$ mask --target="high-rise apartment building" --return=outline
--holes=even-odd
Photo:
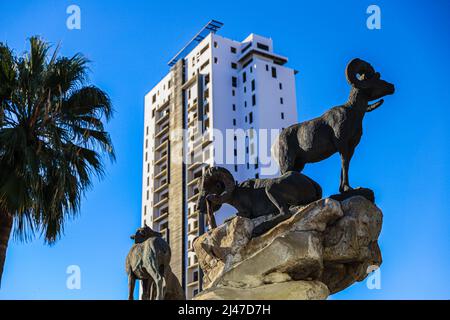
[[[259,137],[261,129],[282,129],[297,121],[295,82],[295,70],[286,67],[287,58],[275,53],[271,39],[252,34],[240,42],[219,36],[215,33],[223,24],[211,20],[169,63],[170,71],[145,97],[144,153],[143,168],[142,222],[163,233],[172,250],[172,269],[183,285],[189,300],[201,290],[201,273],[196,256],[191,247],[193,239],[205,230],[204,218],[199,215],[195,205],[198,195],[197,183],[206,167],[217,165],[225,167],[240,181],[250,178],[271,176],[264,173],[259,156],[261,150],[270,151],[270,131],[266,140]],[[223,206],[219,220],[234,212],[231,207]],[[173,133],[185,130],[183,135]]]

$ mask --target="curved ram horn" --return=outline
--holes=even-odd
[[[230,193],[234,190],[235,186],[235,181],[233,176],[227,169],[220,167],[212,167],[207,169],[203,177],[203,187],[211,182],[211,180],[215,181],[219,181],[223,182],[225,190],[226,193]]]
[[[367,62],[358,58],[355,58],[349,62],[347,66],[345,71],[347,80],[349,84],[353,85],[358,88],[363,88],[365,81],[375,75],[375,71],[373,67]],[[364,76],[363,79],[358,79],[357,74]]]

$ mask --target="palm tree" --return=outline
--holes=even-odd
[[[103,158],[106,154],[114,161],[114,151],[110,137],[104,128],[104,118],[107,122],[113,114],[110,100],[106,93],[94,86],[87,86],[88,60],[78,53],[72,57],[58,57],[58,48],[50,55],[50,45],[36,36],[29,39],[31,51],[18,58],[7,45],[0,43],[0,283],[2,275],[8,243],[12,232],[19,240],[26,241],[37,235],[43,236],[47,244],[53,244],[63,233],[65,220],[75,216],[79,211],[80,201],[85,191],[92,183],[92,176],[103,177]]]

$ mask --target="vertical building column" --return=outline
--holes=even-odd
[[[170,182],[169,187],[169,214],[168,219],[169,231],[169,238],[172,256],[171,259],[171,267],[174,273],[180,281],[183,287],[185,287],[185,224],[185,205],[184,182],[183,141],[182,129],[184,128],[184,96],[182,88],[184,81],[184,59],[180,59],[172,69],[174,82],[173,87],[173,104],[171,105],[170,120],[170,144],[169,155],[170,167],[169,178]]]

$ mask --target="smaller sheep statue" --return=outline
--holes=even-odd
[[[125,266],[129,281],[129,300],[134,300],[134,292],[136,280],[142,280],[142,300],[185,300],[184,292],[178,280],[172,271],[170,266],[171,252],[169,245],[163,238],[161,234],[151,229],[149,226],[145,225],[144,227],[137,229],[136,233],[131,237],[135,242],[127,256]]]
[[[226,203],[232,206],[238,210],[237,215],[252,219],[273,214],[276,214],[267,221],[257,226],[253,231],[253,237],[259,236],[291,216],[289,208],[292,206],[303,206],[322,198],[322,190],[319,184],[308,177],[300,173],[291,171],[286,173],[279,177],[268,179],[253,179],[247,180],[241,183],[236,183],[232,174],[226,169],[222,167],[210,167],[205,172],[199,182],[198,187],[200,194],[197,207],[201,214],[206,214],[210,229],[216,228],[216,226],[213,213],[219,210],[222,204]]]

